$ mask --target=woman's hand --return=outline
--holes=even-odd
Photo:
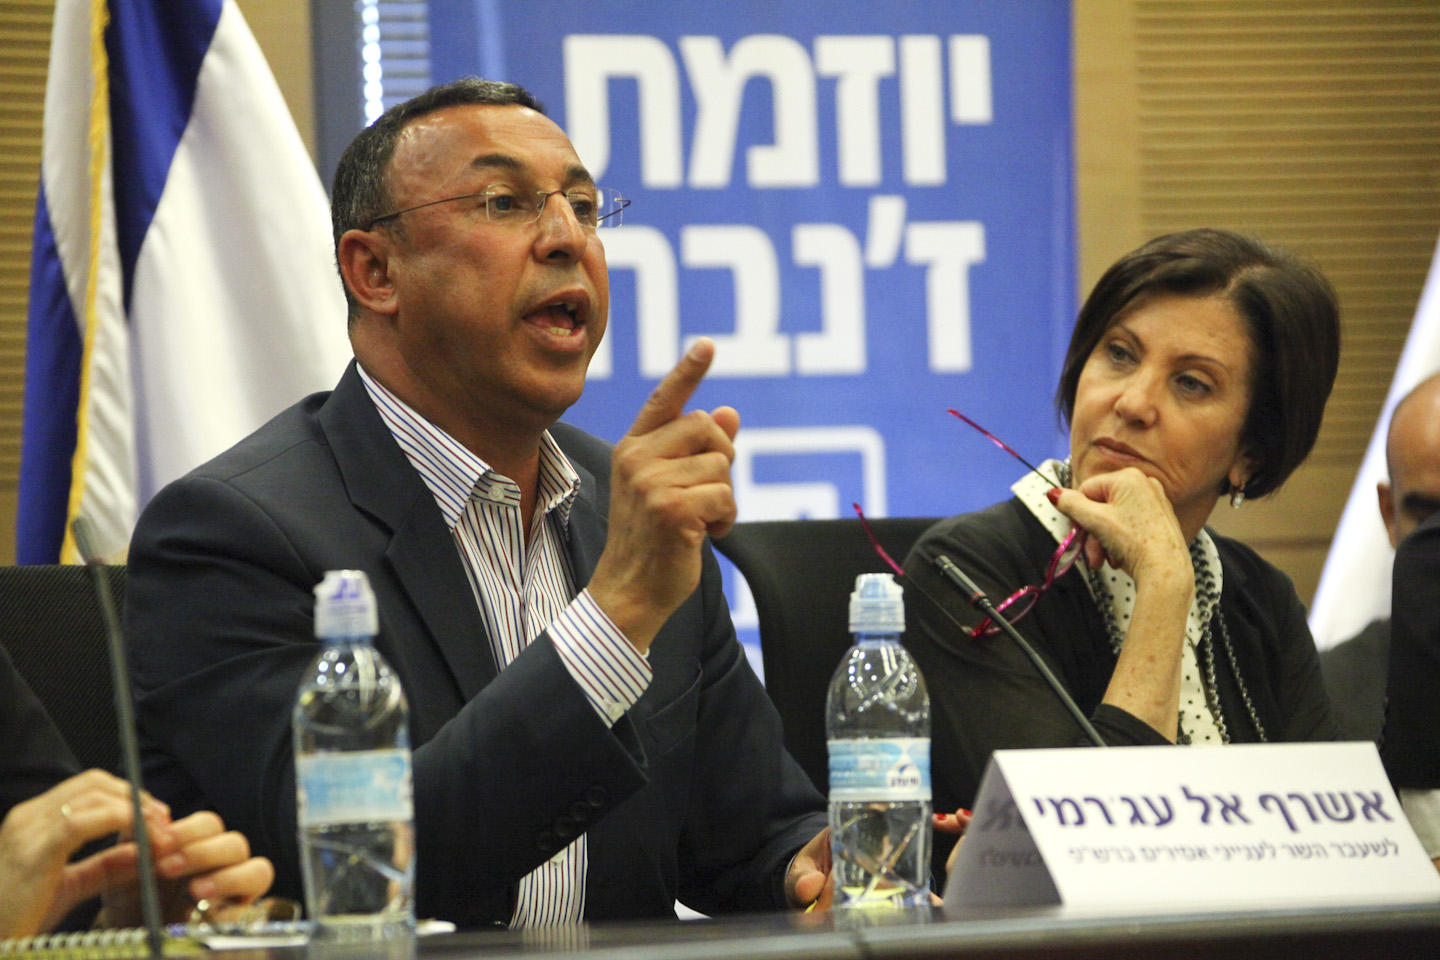
[[[237,831],[226,831],[219,815],[203,810],[151,832],[164,919],[168,922],[185,922],[197,901],[206,900],[223,908],[249,905],[266,892],[274,878],[273,864],[263,857],[251,857],[247,838]],[[106,926],[136,926],[143,922],[137,882],[113,885],[104,891],[101,921]]]
[[[1133,467],[1088,478],[1077,490],[1050,491],[1053,504],[1091,534],[1085,548],[1087,561],[1095,569],[1105,560],[1129,574],[1136,584],[1135,602],[1118,660],[1102,701],[1136,716],[1172,742],[1177,739],[1181,664],[1188,615],[1194,595],[1194,574],[1187,544],[1174,511],[1159,482]]]
[[[138,889],[138,857],[135,843],[124,841],[73,864],[68,858],[89,842],[116,835],[129,836],[133,825],[129,783],[101,770],[89,770],[66,780],[42,794],[12,808],[0,828],[0,937],[30,936],[50,930],[73,909],[98,895],[105,901],[97,922],[112,926],[135,926],[142,922]],[[248,843],[240,833],[225,831],[218,815],[202,812],[172,823],[168,806],[142,793],[142,809],[156,858],[166,921],[185,921],[195,901],[202,898],[240,905],[250,903],[266,891],[273,879],[273,867],[265,858],[250,857]]]
[[[80,904],[116,884],[135,877],[136,860],[134,844],[121,844],[70,865],[69,858],[86,844],[130,828],[132,811],[128,783],[101,770],[89,770],[66,780],[42,794],[15,806],[0,825],[0,924],[0,937],[28,936],[47,931]],[[154,829],[169,823],[168,807],[146,794],[142,799],[142,813]]]
[[[1090,477],[1076,490],[1051,489],[1050,498],[1057,508],[1090,534],[1085,546],[1086,561],[1094,569],[1107,560],[1116,568],[1124,570],[1139,585],[1152,574],[1181,575],[1193,583],[1188,547],[1174,510],[1159,482],[1131,466],[1122,470]]]

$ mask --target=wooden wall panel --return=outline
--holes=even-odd
[[[23,374],[28,280],[34,207],[38,184],[44,94],[54,0],[5,0],[0,5],[0,563],[13,563],[24,379]]]
[[[1275,499],[1240,511],[1217,510],[1215,525],[1250,542],[1289,571],[1307,600],[1313,592],[1333,531],[1380,410],[1440,232],[1440,4],[1431,0],[1112,0],[1094,4],[1075,4],[1082,278],[1090,284],[1113,258],[1149,236],[1202,225],[1242,229],[1311,258],[1329,275],[1341,297],[1344,328],[1342,367],[1312,459]],[[1086,183],[1097,156],[1106,170],[1134,173],[1132,182]],[[1091,126],[1107,111],[1122,114],[1122,122]],[[1096,201],[1131,215],[1110,219]],[[1087,86],[1087,74],[1104,82]]]

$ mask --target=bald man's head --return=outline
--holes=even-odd
[[[1440,511],[1440,372],[1425,379],[1402,399],[1394,409],[1388,430],[1386,450],[1389,481],[1376,485],[1380,508],[1393,548],[1430,515]]]

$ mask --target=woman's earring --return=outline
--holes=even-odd
[[[1232,488],[1230,496],[1230,506],[1235,509],[1240,509],[1245,500],[1244,485]]]

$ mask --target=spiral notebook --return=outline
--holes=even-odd
[[[146,930],[141,927],[48,934],[0,940],[0,956],[23,956],[27,958],[53,958],[61,960],[140,960],[151,956]],[[199,955],[205,951],[200,941],[188,936],[167,934],[163,939],[163,957],[182,957]]]

